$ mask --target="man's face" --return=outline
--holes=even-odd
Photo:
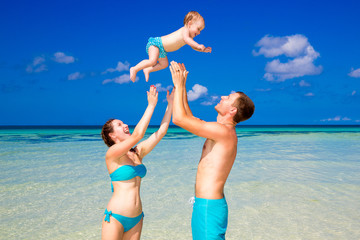
[[[235,101],[239,96],[239,94],[237,93],[231,93],[230,95],[226,96],[221,96],[221,101],[215,106],[215,110],[219,113],[223,115],[224,115],[230,111],[230,109],[234,106],[232,106]]]

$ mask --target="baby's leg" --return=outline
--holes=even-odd
[[[159,49],[155,46],[150,46],[148,51],[149,53],[149,59],[146,59],[142,61],[135,66],[130,68],[130,78],[134,83],[135,81],[137,72],[148,67],[150,67],[156,65],[159,55]]]
[[[145,76],[146,82],[148,81],[149,77],[149,73],[152,72],[158,71],[163,69],[167,68],[169,64],[168,59],[167,57],[163,58],[159,58],[159,60],[157,64],[153,66],[149,67],[148,67],[144,69],[143,70]]]

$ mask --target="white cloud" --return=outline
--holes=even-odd
[[[45,62],[45,58],[43,57],[35,57],[33,61],[33,65],[35,66],[40,64],[44,62]]]
[[[359,68],[355,70],[352,68],[350,73],[348,74],[350,77],[359,78],[360,76],[360,68]]]
[[[68,80],[75,80],[83,78],[85,75],[86,74],[81,74],[80,72],[76,72],[68,75]]]
[[[125,71],[129,71],[130,64],[127,62],[123,63],[119,61],[116,67],[117,68],[109,68],[105,70],[102,74],[105,74],[109,72],[116,72],[114,71],[120,72]]]
[[[130,75],[128,74],[124,74],[120,76],[115,78],[109,79],[104,80],[102,83],[102,84],[106,84],[112,82],[114,82],[120,84],[131,82]],[[138,78],[137,76],[135,81],[138,81],[139,80],[139,76]]]
[[[299,83],[299,86],[302,87],[307,87],[311,86],[309,83],[303,80],[302,79]]]
[[[309,46],[308,40],[305,36],[298,34],[295,35],[282,37],[272,37],[267,35],[260,40],[255,46],[261,47],[257,53],[254,49],[252,53],[256,56],[263,55],[268,58],[272,58],[277,56],[284,55],[288,57],[296,57],[300,55],[305,55],[306,48]]]
[[[189,90],[187,94],[188,100],[189,101],[193,101],[203,96],[207,95],[207,93],[208,89],[202,85],[196,84],[192,87],[192,90]]]
[[[211,96],[209,100],[202,102],[201,105],[203,105],[208,106],[213,105],[218,102],[219,98],[219,96]]]
[[[47,70],[47,66],[44,64],[43,64],[45,61],[45,59],[46,58],[38,56],[40,57],[35,57],[32,63],[27,66],[26,71],[29,73],[35,72],[39,72],[46,71]]]
[[[313,96],[315,95],[311,92],[310,92],[306,94],[304,95],[306,96]]]
[[[322,121],[350,121],[351,119],[347,117],[335,116],[337,117],[325,119],[319,120]]]
[[[255,89],[256,91],[263,92],[267,92],[272,90],[269,88],[265,88],[267,89]]]
[[[156,85],[155,83],[155,86],[158,92],[166,92],[166,91],[171,89],[173,87],[170,85],[165,88],[166,87],[162,87],[161,83],[157,83]]]
[[[354,96],[356,93],[356,91],[354,90],[351,95]]]
[[[316,75],[322,73],[322,66],[315,66],[312,62],[320,56],[310,44],[305,36],[298,34],[295,35],[282,37],[273,37],[266,35],[255,45],[260,48],[258,52],[253,49],[253,55],[256,56],[263,55],[268,58],[276,57],[282,55],[294,59],[288,59],[287,63],[282,63],[279,59],[275,59],[266,64],[264,78],[269,81],[281,82],[290,79],[307,75]]]
[[[200,103],[202,104],[200,105],[209,106],[214,104],[214,103],[210,101],[205,101]]]
[[[74,57],[70,56],[68,56],[62,52],[56,52],[53,59],[55,62],[69,64],[69,63],[73,63],[75,61]]]
[[[37,67],[32,69],[34,73],[35,72],[38,72],[47,71],[47,66],[44,64],[40,64],[42,65],[35,66]]]

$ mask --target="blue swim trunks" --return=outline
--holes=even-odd
[[[227,227],[228,219],[228,208],[227,203],[225,198],[219,199],[210,199],[196,198],[195,196],[195,202],[193,206],[192,220],[191,223],[193,240],[216,240],[225,239],[225,235]]]
[[[149,55],[148,50],[150,46],[156,46],[159,50],[159,58],[165,58],[167,57],[167,53],[164,49],[162,42],[161,37],[154,37],[156,38],[150,37],[147,44],[146,49],[146,51]]]

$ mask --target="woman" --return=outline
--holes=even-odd
[[[135,128],[132,134],[130,134],[128,126],[121,121],[116,119],[111,119],[103,126],[102,133],[102,137],[105,143],[109,148],[105,157],[107,168],[111,178],[113,189],[113,194],[107,206],[102,223],[102,239],[140,239],[143,220],[142,206],[140,196],[140,187],[141,179],[146,173],[146,169],[141,160],[155,147],[166,133],[171,119],[173,100],[173,91],[170,95],[167,91],[167,96],[168,106],[159,129],[148,138],[134,147],[144,136],[158,99],[158,94],[155,87],[151,86],[149,92],[147,92],[148,104],[147,108],[143,116]]]

